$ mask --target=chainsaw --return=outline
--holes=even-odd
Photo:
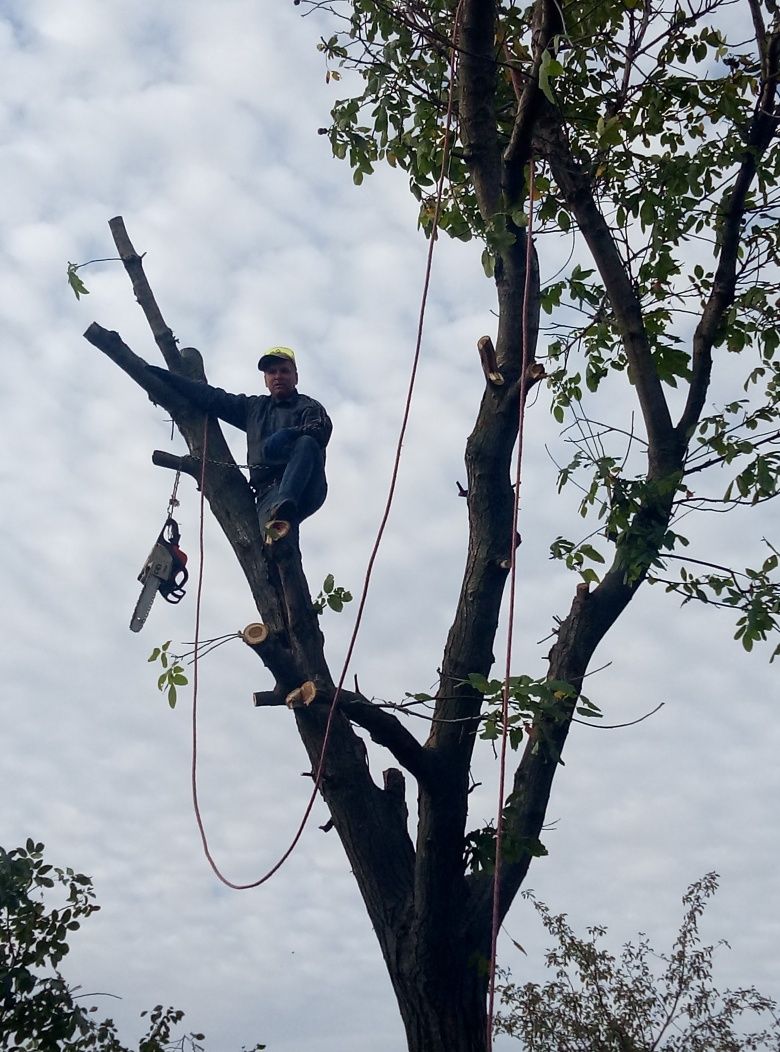
[[[188,579],[188,572],[186,568],[187,556],[179,547],[180,531],[177,523],[173,517],[169,515],[138,577],[143,586],[131,619],[130,630],[139,633],[145,622],[158,591],[166,601],[172,604],[179,603],[185,594],[184,588]]]

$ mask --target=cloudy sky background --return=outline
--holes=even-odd
[[[178,608],[158,602],[138,637],[126,628],[140,588],[135,578],[163,520],[173,475],[150,465],[153,448],[184,451],[158,408],[80,335],[93,319],[113,329],[150,362],[160,359],[120,263],[97,264],[81,272],[91,295],[77,303],[65,282],[66,264],[114,254],[106,220],[123,214],[166,319],[182,342],[202,348],[211,381],[233,391],[258,389],[257,352],[276,342],[298,349],[302,389],[324,402],[334,419],[328,504],[303,529],[304,560],[314,592],[327,573],[357,592],[384,501],[413,346],[426,251],[401,174],[382,171],[357,189],[317,132],[341,87],[327,84],[315,45],[323,26],[288,3],[0,0],[0,173],[0,317],[5,367],[0,396],[3,582],[1,844],[11,848],[29,835],[46,843],[49,861],[92,874],[102,909],[75,938],[66,971],[74,983],[123,997],[100,1002],[130,1040],[140,1032],[139,1011],[160,1001],[177,1005],[218,1050],[265,1040],[272,1052],[390,1052],[403,1046],[401,1026],[376,943],[336,836],[316,829],[327,817],[320,803],[298,850],[273,881],[256,891],[235,893],[217,883],[202,856],[189,798],[189,692],[172,713],[157,690],[148,652],[165,639],[192,640],[195,588]],[[641,928],[663,948],[677,927],[683,888],[711,868],[723,877],[705,932],[732,945],[719,959],[719,980],[780,994],[777,870],[778,729],[776,674],[765,650],[748,658],[733,641],[729,618],[646,589],[599,652],[588,692],[611,723],[634,719],[664,701],[664,709],[636,728],[612,732],[577,727],[550,807],[549,857],[535,864],[527,886],[580,926],[605,921],[615,946]],[[441,242],[436,252],[423,358],[398,493],[352,667],[365,693],[390,700],[431,686],[459,587],[465,548],[462,452],[483,387],[474,341],[494,328],[492,288],[482,277],[478,248]],[[287,712],[253,710],[251,692],[271,685],[255,656],[234,640],[201,664],[201,803],[213,851],[231,880],[253,881],[285,850],[307,800],[306,760]],[[547,444],[559,461],[570,455],[541,393],[528,419],[515,670],[541,673],[554,615],[565,615],[575,581],[546,555],[555,535],[583,536],[575,492],[557,499]],[[254,618],[251,600],[222,535],[207,524],[203,636],[236,631]],[[771,507],[761,516],[711,517],[695,529],[701,558],[746,563],[773,528]],[[541,977],[545,938],[529,905],[517,902],[505,927],[529,952],[525,959],[503,939],[500,960],[520,977]],[[497,769],[486,746],[475,769],[474,826],[494,815]],[[186,478],[180,487],[183,546],[196,561],[198,506],[195,485]],[[351,624],[351,611],[323,615],[332,665],[340,668]],[[600,407],[618,427],[628,425],[631,409],[614,390]],[[543,245],[543,270],[549,278],[568,257],[569,243]],[[243,436],[227,428],[237,458],[244,460]]]

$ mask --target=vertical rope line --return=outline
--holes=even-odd
[[[328,741],[336,707],[352,657],[362,619],[373,569],[392,506],[398,477],[403,443],[407,428],[420,358],[425,316],[432,269],[433,255],[437,238],[444,184],[448,167],[454,97],[455,76],[457,65],[457,45],[460,21],[464,0],[459,0],[454,17],[449,64],[449,87],[441,165],[438,181],[419,312],[415,348],[403,415],[396,448],[387,500],[367,566],[364,582],[353,631],[328,718],[309,811],[321,780]]]
[[[516,540],[519,515],[525,410],[528,383],[527,370],[530,359],[529,336],[529,309],[532,256],[532,234],[534,179],[534,161],[532,155],[529,166],[529,201],[525,277],[522,310],[522,329],[523,349],[519,393],[517,450],[511,539],[510,584],[505,672],[502,696],[502,730],[500,752],[498,798],[493,885],[491,941],[487,1031],[487,1050],[491,1052],[494,1016],[497,941],[500,924],[500,892],[501,860],[504,828],[503,809],[505,794],[509,706],[509,683],[510,679],[516,591],[517,544]]]
[[[191,774],[194,811],[205,855],[213,872],[222,883],[235,890],[247,890],[262,885],[279,870],[298,844],[313,808],[323,775],[325,758],[337,705],[351,660],[361,624],[373,569],[389,516],[395,493],[403,444],[407,428],[420,358],[426,308],[432,269],[433,254],[437,237],[451,138],[455,75],[457,64],[457,39],[464,0],[459,0],[454,18],[449,67],[449,88],[441,168],[437,184],[435,204],[419,311],[416,341],[402,421],[397,442],[387,500],[367,566],[353,630],[342,669],[329,711],[312,791],[298,828],[288,848],[275,864],[261,877],[251,883],[236,883],[224,876],[211,854],[199,806],[197,787],[197,740],[198,646],[203,566],[204,487],[206,459],[207,420],[204,431],[200,510],[200,563],[196,604],[195,653],[193,668],[192,743],[192,765]]]

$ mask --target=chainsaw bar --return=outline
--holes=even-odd
[[[173,557],[167,547],[158,541],[154,546],[139,575],[138,580],[144,584],[130,622],[130,631],[139,632],[143,626],[151,609],[155,597],[160,589],[161,585],[165,585],[170,579],[173,566]]]

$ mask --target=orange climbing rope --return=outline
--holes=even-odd
[[[373,569],[389,516],[395,494],[403,443],[407,428],[420,358],[425,315],[444,187],[449,162],[457,53],[457,41],[464,0],[460,0],[455,13],[450,52],[448,104],[446,114],[441,168],[438,180],[418,321],[416,341],[402,421],[397,442],[387,500],[367,566],[353,630],[326,724],[312,791],[297,830],[289,846],[275,864],[257,880],[247,883],[234,883],[222,873],[211,853],[199,805],[197,782],[197,731],[198,657],[204,554],[205,469],[207,461],[207,420],[204,427],[200,495],[199,561],[196,609],[193,672],[192,736],[192,754],[191,775],[193,804],[204,853],[213,872],[222,883],[235,890],[246,890],[261,886],[276,873],[296,848],[312,811],[320,786],[333,720],[359,632]]]
[[[523,351],[519,391],[517,453],[511,539],[510,586],[505,671],[502,695],[502,727],[499,769],[499,780],[493,889],[487,1032],[487,1050],[491,1052],[494,1014],[497,942],[500,925],[500,882],[503,835],[503,809],[505,793],[509,706],[509,686],[511,665],[516,585],[517,546],[515,542],[519,517],[525,409],[528,384],[527,368],[530,360],[529,347],[529,314],[532,255],[534,172],[534,160],[532,155],[529,166],[529,203],[527,233],[525,277],[522,310],[522,331]]]

